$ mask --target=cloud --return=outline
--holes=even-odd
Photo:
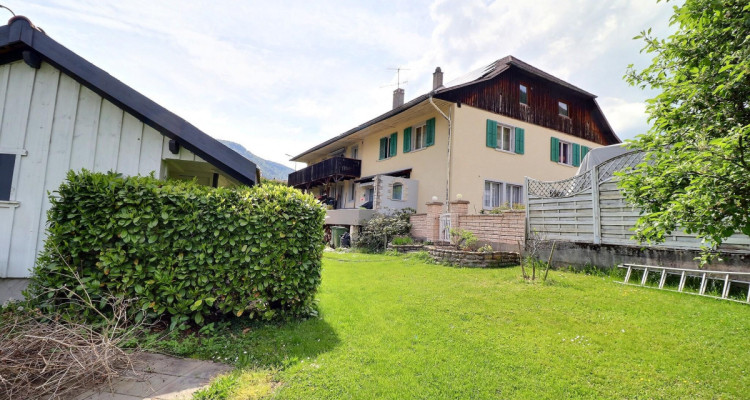
[[[529,2],[466,0],[426,0],[410,2],[350,2],[342,0],[263,2],[176,0],[77,0],[6,0],[5,5],[30,18],[54,39],[213,136],[237,141],[261,157],[285,163],[288,154],[297,154],[390,109],[392,87],[381,87],[396,80],[396,74],[388,67],[403,67],[407,100],[431,90],[431,73],[440,65],[447,81],[510,54],[602,97],[603,110],[618,133],[640,130],[646,119],[635,109],[650,94],[628,87],[621,79],[627,64],[645,65],[648,59],[638,53],[641,44],[630,39],[640,31],[653,25],[662,38],[672,6],[650,0],[576,0],[564,3],[548,0]]]

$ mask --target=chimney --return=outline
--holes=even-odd
[[[404,89],[400,88],[397,88],[393,93],[393,109],[397,108],[403,105],[404,103]]]
[[[438,66],[433,74],[433,90],[435,90],[443,86],[443,72],[442,72],[440,67],[439,68]]]

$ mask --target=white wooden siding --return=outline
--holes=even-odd
[[[614,179],[611,179],[568,197],[548,198],[528,194],[527,212],[529,233],[538,232],[542,237],[551,240],[618,245],[641,246],[638,242],[632,239],[634,226],[640,215],[639,209],[631,206],[626,202]],[[701,249],[702,241],[694,236],[681,231],[677,231],[666,237],[664,242],[648,247],[684,249]],[[725,250],[750,251],[750,236],[739,234],[735,234],[726,240],[719,249]],[[599,226],[599,235],[595,233]],[[598,208],[594,207],[596,201]]]
[[[45,238],[46,214],[50,204],[46,194],[55,191],[64,180],[68,170],[85,168],[97,172],[117,171],[127,175],[138,174],[147,175],[154,171],[156,177],[164,177],[163,154],[172,159],[202,160],[184,148],[175,156],[168,151],[168,139],[152,128],[46,63],[37,70],[28,66],[21,60],[0,67],[0,149],[26,150],[27,155],[20,157],[18,178],[14,180],[11,202],[0,205],[0,277],[27,277]]]

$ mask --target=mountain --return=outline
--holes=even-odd
[[[262,178],[280,180],[286,181],[288,178],[288,174],[295,171],[293,169],[279,163],[267,160],[253,154],[243,146],[234,142],[226,140],[220,140],[223,144],[255,163],[257,167],[261,170],[261,174]]]

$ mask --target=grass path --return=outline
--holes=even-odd
[[[452,268],[394,256],[331,253],[324,257],[323,283],[319,293],[321,318],[282,325],[257,325],[243,335],[241,331],[185,346],[185,352],[205,357],[225,357],[239,365],[274,371],[273,378],[282,382],[272,396],[281,399],[391,398],[395,399],[516,398],[747,398],[750,394],[750,307],[741,304],[619,285],[609,277],[551,271],[549,284],[530,285],[520,280],[519,268],[485,270]]]

